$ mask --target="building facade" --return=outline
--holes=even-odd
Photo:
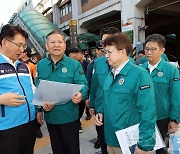
[[[178,25],[180,24],[180,1],[170,0],[32,0],[26,2],[22,9],[34,9],[41,13],[45,16],[56,25],[63,31],[68,35],[70,35],[69,30],[69,20],[75,20],[77,24],[77,33],[79,34],[88,33],[99,34],[99,32],[102,27],[113,26],[118,28],[124,32],[128,32],[132,40],[133,46],[140,44],[141,49],[146,36],[153,33],[159,33],[165,36],[169,34],[173,34],[176,38],[175,40],[172,40],[167,49],[175,56],[180,57],[180,29]]]

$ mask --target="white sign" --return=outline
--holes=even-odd
[[[84,85],[73,84],[57,82],[42,80],[41,80],[37,88],[36,88],[32,103],[32,104],[37,105],[41,105],[42,107],[44,103],[47,102],[51,104],[64,104],[71,100],[71,97],[80,91],[83,86]]]
[[[115,132],[119,142],[121,149],[123,153],[124,154],[131,154],[131,152],[129,148],[130,147],[137,144],[137,143],[139,139],[139,128],[138,130],[139,124],[132,126],[125,129],[121,130]],[[164,142],[163,143],[162,138],[156,126],[156,143],[153,149],[154,150],[155,150],[165,147]]]

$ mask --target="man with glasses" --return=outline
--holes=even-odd
[[[135,154],[150,154],[150,149],[151,151],[155,144],[155,137],[152,136],[155,132],[155,128],[156,116],[155,110],[154,91],[153,83],[149,75],[146,71],[139,67],[131,63],[129,59],[129,55],[132,48],[131,42],[127,35],[121,33],[107,37],[104,41],[104,45],[106,53],[106,57],[108,62],[112,69],[107,76],[105,80],[103,88],[104,92],[104,101],[103,110],[96,115],[96,123],[99,127],[104,124],[105,138],[106,142],[108,146],[108,154],[122,154],[115,132],[126,128],[136,124],[140,123],[139,128],[139,138],[138,145],[135,151]]]
[[[174,133],[178,130],[178,124],[180,121],[180,96],[179,92],[180,86],[180,77],[178,69],[176,67],[162,59],[161,56],[164,53],[166,40],[165,39],[162,35],[158,34],[155,34],[148,36],[145,41],[145,55],[148,61],[142,65],[141,66],[147,70],[150,74],[152,78],[154,85],[155,93],[155,97],[157,116],[157,125],[159,129],[163,139],[166,145],[166,148],[162,149],[156,151],[156,154],[167,154],[169,150],[167,150],[169,138],[169,134]]]
[[[103,87],[105,79],[110,69],[110,68],[104,53],[104,55],[100,57],[95,60],[93,68],[91,84],[90,95],[90,111],[91,115],[93,115],[101,111],[103,106],[104,100],[103,91]],[[98,139],[94,146],[96,147],[100,144],[102,152],[102,154],[107,154],[107,146],[104,139],[104,127],[103,125],[101,126],[96,126],[96,130],[98,135]],[[113,34],[116,34],[120,32],[118,28],[112,27],[101,28],[100,34],[102,38],[101,45],[102,45],[105,38]]]
[[[26,40],[28,36],[26,32],[17,26],[5,25],[2,29],[0,35],[0,44],[1,48],[0,55],[0,146],[1,154],[33,154],[33,151],[36,137],[35,118],[35,106],[31,104],[33,95],[33,89],[32,91],[33,86],[30,72],[28,68],[25,63],[19,61],[20,56],[26,48]]]

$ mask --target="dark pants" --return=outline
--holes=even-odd
[[[5,130],[0,131],[0,153],[3,154],[33,154],[35,141],[36,139],[36,131],[35,120],[34,120],[30,122],[13,128]]]
[[[105,142],[104,135],[104,126],[103,125],[101,126],[96,126],[96,130],[98,135],[98,140],[99,140],[102,153],[103,154],[108,154],[107,151],[107,146]]]
[[[85,101],[80,101],[82,102],[78,103],[79,109],[79,119],[82,118],[84,112],[85,106]]]
[[[86,113],[87,117],[89,114],[90,116],[89,109],[86,105],[85,109],[86,107]]]
[[[79,133],[78,120],[73,122],[65,124],[48,124],[47,122],[47,127],[49,132],[53,154],[80,154],[79,141]]]
[[[166,146],[167,147],[157,150],[156,149],[156,154],[168,154],[169,140],[169,135],[167,134],[168,132],[168,124],[170,120],[171,119],[167,118],[165,119],[159,120],[157,121],[157,125],[158,127],[163,140]]]
[[[82,117],[84,112],[85,106],[85,101],[80,101],[82,102],[78,103],[79,109],[79,123],[78,121],[79,125],[79,129],[81,127],[81,123],[80,120]]]

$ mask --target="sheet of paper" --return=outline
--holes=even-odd
[[[139,124],[136,125],[132,126],[125,129],[121,130],[115,132],[118,139],[118,141],[120,145],[121,149],[123,153],[124,154],[131,154],[129,147],[130,147],[137,144],[137,143],[139,139],[139,128],[138,130]],[[165,147],[164,142],[163,143],[162,138],[156,126],[156,143],[153,149],[153,151],[159,149],[163,147]]]
[[[81,89],[83,86],[84,85],[72,84],[57,82],[49,81],[45,80],[41,80],[37,88],[36,88],[32,103],[32,104],[37,105],[41,105],[41,106],[46,102],[48,102],[54,104],[58,104],[58,105],[67,103],[70,99],[71,101],[71,97],[81,90]]]

